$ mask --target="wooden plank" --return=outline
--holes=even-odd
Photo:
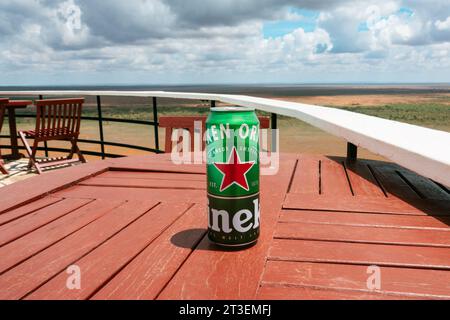
[[[296,167],[291,186],[290,191],[292,193],[300,193],[319,194],[319,164],[320,158],[311,156],[305,156],[300,156]]]
[[[386,245],[376,244],[354,243],[319,241],[297,240],[274,239],[269,252],[269,260],[276,260],[312,262],[344,263],[353,264],[365,264],[383,266],[390,266],[411,267],[439,269],[450,269],[450,249],[446,248],[407,246]]]
[[[382,198],[358,196],[360,197],[344,196],[337,197],[327,196],[320,196],[305,194],[287,194],[283,207],[285,209],[309,210],[332,211],[378,213],[416,215],[423,215],[446,216],[450,215],[450,201],[442,200],[433,200],[421,199],[404,201],[395,197]]]
[[[387,295],[354,291],[332,290],[317,289],[304,287],[294,287],[262,286],[259,290],[257,298],[263,300],[399,300],[422,299],[418,298],[401,296]]]
[[[206,181],[206,176],[205,174],[173,173],[149,172],[120,171],[108,171],[104,173],[97,176],[102,178],[129,179],[153,179],[151,180],[160,179],[164,180],[187,181]]]
[[[50,160],[40,162],[39,160],[38,163],[41,168],[51,167],[54,166],[67,165],[75,163],[82,162],[78,159],[68,159],[66,160],[62,160],[48,161]]]
[[[346,175],[345,169],[342,163],[339,159],[334,160],[332,159],[324,158],[321,162],[321,194],[327,196],[329,195],[334,197],[347,196],[352,196],[352,192]]]
[[[378,180],[386,191],[390,197],[396,197],[402,199],[420,199],[420,196],[395,172],[400,168],[392,164],[376,162],[371,162],[371,167]]]
[[[179,189],[189,189],[206,190],[206,181],[190,181],[182,180],[178,181],[172,180],[154,179],[156,180],[148,179],[134,179],[130,178],[126,179],[120,178],[109,178],[95,177],[82,182],[78,185],[85,186],[102,186],[111,187],[146,188],[154,188],[158,189],[162,188]]]
[[[307,287],[327,290],[331,289],[338,290],[357,290],[361,292],[370,293],[375,290],[367,287],[367,282],[373,271],[367,270],[369,266],[357,265],[311,263],[276,261],[268,261],[262,281],[262,285],[279,285],[286,286]],[[400,296],[415,296],[423,298],[427,298],[450,299],[450,271],[407,268],[402,268],[380,267],[379,271],[381,288],[377,290],[377,293]]]
[[[154,164],[163,163],[167,163],[165,164],[172,162],[171,157],[172,159],[172,155],[169,153],[163,153],[159,154],[155,154],[140,156],[135,156],[131,157],[135,160],[125,159],[130,157],[122,158],[108,159],[109,162],[117,166],[118,164],[122,165],[126,167],[132,167],[134,163],[144,164],[148,165],[147,169],[153,169],[150,167]]]
[[[176,165],[171,159],[171,154],[164,155],[157,155],[138,157],[128,157],[119,159],[115,159],[109,162],[109,166],[110,170],[117,171],[132,171],[155,172],[183,173],[200,174],[205,174],[206,170],[206,166],[203,164],[192,164]]]
[[[20,263],[35,254],[41,251],[67,236],[80,229],[117,207],[123,204],[123,201],[109,200],[95,200],[57,220],[50,223],[0,248],[0,255],[2,258],[0,261],[0,274]]]
[[[62,198],[50,197],[43,198],[13,210],[5,212],[0,215],[0,226],[31,213],[44,208],[62,200]]]
[[[285,157],[281,163],[280,171],[277,176],[262,176],[261,217],[261,237],[256,245],[245,250],[237,251],[227,251],[211,244],[207,238],[203,239],[199,245],[161,293],[157,299],[251,299],[255,298],[258,285],[265,264],[267,251],[273,236],[273,232],[281,205],[291,179],[296,159]],[[235,266],[252,266],[242,268]]]
[[[354,163],[348,162],[345,163],[346,169],[350,183],[352,187],[353,192],[355,196],[371,196],[384,198],[385,196],[384,192],[380,187],[370,171],[367,165],[364,161],[360,160]]]
[[[16,183],[9,185],[0,189],[0,214],[6,211],[16,209],[39,199],[40,199],[49,194],[75,184],[85,179],[107,170],[108,162],[106,161],[98,161],[82,165],[66,168],[63,175],[60,171],[53,171],[47,172],[44,179],[39,176],[35,177]]]
[[[401,168],[400,173],[407,179],[420,195],[427,199],[433,199],[450,200],[450,194],[449,194],[437,185],[427,178],[418,175],[410,171]]]
[[[350,226],[315,224],[299,223],[279,223],[276,228],[274,238],[287,239],[312,240],[352,242],[388,244],[424,246],[443,247],[450,247],[450,231],[432,230],[400,229],[358,226]]]
[[[64,270],[75,261],[87,254],[130,224],[155,206],[158,202],[152,201],[144,202],[130,201],[113,210],[82,229],[74,233],[41,252],[33,256],[21,264],[10,270],[0,276],[0,299],[20,299],[41,285],[52,277]]]
[[[151,244],[138,256],[98,292],[93,298],[99,300],[109,299],[146,300],[155,299],[193,250],[206,233],[206,224],[205,215],[206,207],[202,205],[195,205]]]
[[[110,159],[103,161],[98,161],[73,167],[65,168],[64,175],[57,171],[48,172],[45,179],[36,177],[4,187],[0,189],[0,213],[17,208],[41,198],[48,194],[67,188],[93,176],[100,174],[108,170],[119,170],[123,171],[140,170],[148,172],[160,172],[205,174],[205,165],[175,165],[170,161],[170,155],[163,155],[139,156],[134,157],[117,159]]]
[[[450,216],[433,217],[429,216],[409,215],[380,214],[372,213],[339,212],[323,211],[293,210],[283,210],[280,216],[279,222],[297,222],[321,224],[347,225],[352,226],[365,226],[399,228],[429,229],[450,230]]]
[[[174,189],[150,189],[138,188],[116,187],[77,186],[72,187],[56,193],[55,195],[59,197],[72,198],[88,198],[95,194],[96,199],[111,199],[134,200],[138,201],[149,200],[159,201],[160,199],[164,199],[164,201],[176,201],[187,202],[204,203],[206,199],[206,194],[195,190],[182,189],[178,190]]]
[[[34,212],[28,215],[8,223],[0,227],[0,247],[20,237],[65,215],[89,203],[92,200],[84,199],[64,199],[64,200]]]
[[[73,263],[79,267],[82,272],[83,284],[79,290],[71,290],[66,287],[67,277],[67,273],[63,271],[25,298],[27,299],[38,300],[42,299],[55,300],[62,300],[87,299],[151,243],[157,237],[173,223],[184,214],[191,205],[186,203],[163,203],[147,213],[90,253],[79,260]]]

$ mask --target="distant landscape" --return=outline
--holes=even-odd
[[[106,86],[86,87],[17,87],[1,88],[0,90],[47,90],[54,89],[65,90],[154,90],[243,94],[337,108],[426,127],[450,132],[450,85],[442,84],[424,85],[396,85],[262,85],[186,86],[137,86],[115,87]],[[337,138],[296,119],[281,117],[279,121],[281,152],[304,152],[318,154],[345,155],[345,142]],[[152,119],[151,99],[128,97],[102,97],[103,116],[126,119]],[[140,125],[119,124],[105,122],[105,138],[110,141],[130,143],[154,148],[153,128]],[[200,101],[165,99],[158,99],[159,115],[184,115],[207,114],[209,107],[208,102]],[[91,139],[98,139],[98,123],[84,120],[81,137]],[[87,97],[84,116],[96,116],[98,111],[93,97]],[[132,151],[121,148],[107,147],[107,152],[123,154],[141,154],[143,151]],[[18,128],[31,128],[34,124],[33,120],[19,119]],[[363,149],[361,155],[367,158],[381,158]],[[164,145],[163,129],[160,129],[160,146]],[[95,149],[99,147],[82,145],[84,149]],[[34,113],[30,109],[21,113]],[[8,131],[6,123],[3,134]]]

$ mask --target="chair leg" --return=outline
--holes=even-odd
[[[19,135],[22,142],[29,157],[29,160],[28,169],[30,169],[34,166],[39,174],[42,174],[42,170],[37,162],[35,158],[37,153],[38,141],[34,139],[33,148],[30,148],[30,146],[23,132],[19,131]]]
[[[33,145],[32,149],[32,153],[30,157],[30,162],[36,169],[38,173],[38,174],[42,174],[43,172],[39,164],[36,159],[36,155],[38,146],[38,141],[36,140],[35,139]]]
[[[8,172],[4,166],[3,161],[0,157],[0,173],[5,174],[5,175],[9,173]]]
[[[68,154],[67,159],[72,159],[75,152],[75,144],[74,144],[72,139],[70,140],[71,144],[71,149],[69,155]]]
[[[75,152],[79,158],[79,159],[82,163],[86,163],[87,162],[77,144],[77,139],[75,138],[71,140],[72,145],[71,154],[69,155],[70,159],[69,157],[70,160]]]
[[[0,151],[0,174],[6,174],[4,175],[8,174],[8,172],[5,167],[4,164],[4,163],[1,156],[1,148]]]
[[[19,131],[19,136],[25,148],[25,150],[29,158],[28,170],[29,169],[30,169],[33,164],[32,157],[31,158],[32,153],[31,149],[25,136],[23,132]]]
[[[87,163],[87,161],[83,155],[77,145],[77,150],[76,152],[79,158],[82,163]]]
[[[31,154],[30,155],[30,159],[29,163],[28,168],[31,169],[31,167],[36,165],[37,161],[35,158],[36,156],[38,143],[35,141],[34,141]]]

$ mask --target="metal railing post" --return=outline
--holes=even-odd
[[[99,96],[97,96],[97,107],[98,115],[99,133],[100,137],[101,155],[102,159],[106,159],[105,152],[104,134],[103,127],[103,120],[101,102],[101,97]]]
[[[153,112],[154,130],[155,148],[158,152],[160,151],[159,144],[159,124],[158,119],[157,102],[157,98],[155,97],[153,97]]]
[[[49,158],[47,157],[49,157],[48,145],[47,141],[44,141],[44,147],[45,157]],[[41,95],[39,95],[39,100],[43,100],[43,96]]]
[[[358,151],[357,146],[349,142],[347,144],[347,161],[350,162],[355,162],[357,159],[357,153]]]
[[[272,113],[271,116],[271,139],[272,141],[271,152],[278,152],[277,137],[278,121],[276,113]]]

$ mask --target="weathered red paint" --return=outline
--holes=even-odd
[[[324,299],[450,299],[449,281],[450,277],[450,197],[447,191],[429,180],[389,163],[361,160],[350,165],[342,159],[303,155],[282,155],[279,175],[262,177],[261,217],[264,221],[261,239],[254,247],[238,251],[226,251],[213,245],[206,239],[205,196],[205,169],[200,165],[179,166],[171,163],[169,154],[101,161],[55,172],[0,189],[0,267],[0,299]],[[78,264],[85,276],[82,290],[71,291],[65,285],[68,275],[65,270],[72,264]],[[371,265],[378,265],[382,273],[382,289],[373,291],[366,287],[367,268]]]

